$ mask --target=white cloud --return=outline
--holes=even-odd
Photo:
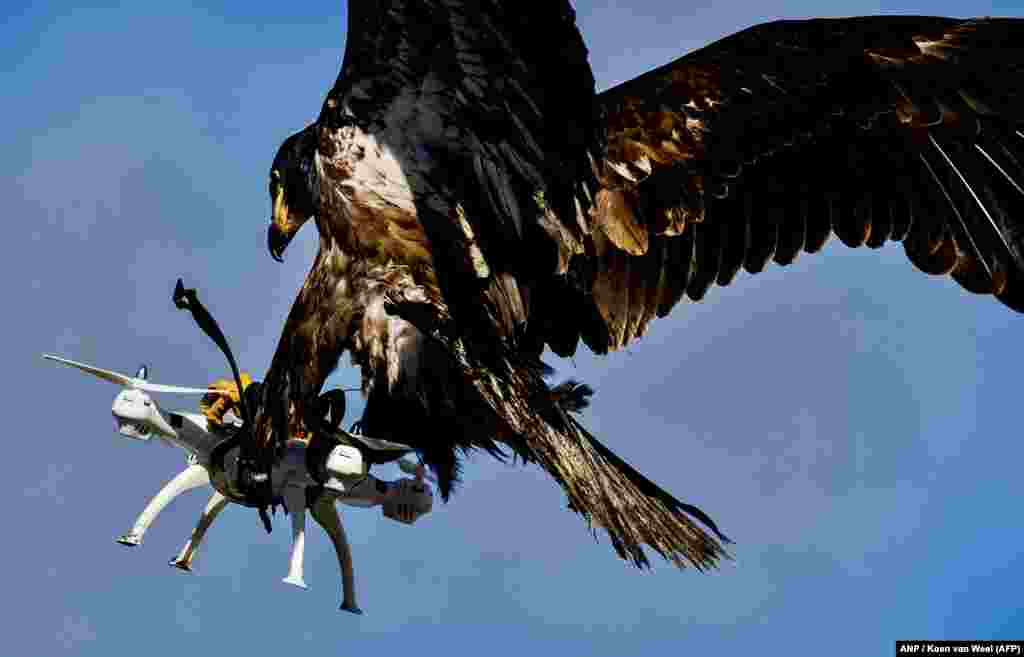
[[[88,618],[84,616],[70,616],[64,616],[62,626],[58,635],[58,640],[66,650],[78,652],[84,648],[81,644],[93,642],[97,639],[97,635],[90,623]]]
[[[175,604],[175,621],[179,630],[189,634],[194,634],[202,631],[201,601],[202,597],[200,586],[196,583],[190,582],[182,585],[182,594]]]
[[[72,465],[65,463],[49,463],[46,467],[46,471],[35,486],[25,489],[23,493],[26,498],[45,498],[58,506],[63,505],[65,498],[61,491],[61,485],[72,470]]]

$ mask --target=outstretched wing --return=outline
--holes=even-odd
[[[1024,20],[1002,19],[957,20],[915,17],[867,17],[774,22],[747,29],[603,93],[597,98],[607,124],[607,150],[598,170],[601,182],[592,213],[593,299],[608,330],[608,343],[591,345],[600,351],[618,348],[642,334],[651,318],[665,316],[684,296],[700,301],[713,284],[728,285],[741,269],[757,274],[771,262],[788,266],[801,251],[818,252],[833,233],[847,246],[878,248],[888,241],[902,241],[909,261],[928,274],[948,274],[970,292],[993,295],[1013,309],[1024,312],[1024,75]]]

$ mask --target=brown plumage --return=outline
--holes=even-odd
[[[568,2],[350,1],[348,43],[341,72],[316,122],[284,143],[272,167],[270,250],[278,258],[303,222],[315,216],[321,248],[288,318],[266,382],[258,436],[267,446],[298,422],[345,350],[361,369],[367,404],[361,423],[366,434],[414,444],[437,473],[446,498],[458,474],[457,451],[481,448],[500,456],[500,445],[543,467],[564,487],[571,507],[607,531],[620,556],[645,565],[644,543],[678,565],[712,566],[725,555],[717,528],[702,512],[679,502],[617,458],[567,414],[580,399],[545,383],[541,352],[571,355],[581,341],[599,354],[626,345],[686,296],[699,301],[715,286],[820,249],[833,233],[846,245],[878,247],[888,240],[903,240],[909,261],[927,273],[951,275],[971,292],[992,294],[1013,309],[1024,310],[1021,204],[1024,156],[1020,88],[1024,22],[897,17],[775,22],[748,29],[596,96],[584,46]]]

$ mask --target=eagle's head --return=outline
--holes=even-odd
[[[277,152],[270,173],[269,186],[272,208],[272,214],[268,234],[268,248],[272,257],[281,263],[285,249],[304,223],[316,214],[317,201],[317,175],[314,161],[316,152],[317,132],[315,124],[287,138]]]

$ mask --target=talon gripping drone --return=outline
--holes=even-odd
[[[229,395],[229,389],[182,387],[148,382],[148,368],[143,365],[133,377],[46,353],[42,358],[67,365],[123,387],[111,406],[119,435],[146,443],[155,437],[186,452],[186,467],[162,488],[144,508],[129,531],[116,539],[121,545],[138,546],[160,512],[181,493],[209,484],[214,490],[192,534],[170,565],[185,571],[191,571],[202,540],[214,520],[229,503],[259,508],[269,531],[270,523],[262,503],[271,506],[282,504],[291,515],[293,539],[288,572],[283,582],[307,589],[303,574],[306,509],[327,533],[335,549],[342,577],[342,610],[361,615],[356,599],[351,551],[335,502],[356,507],[382,506],[383,516],[410,525],[433,509],[433,493],[423,466],[401,458],[414,449],[400,443],[378,440],[340,429],[344,408],[343,391],[326,392],[323,407],[331,414],[330,423],[321,420],[312,436],[322,442],[318,449],[309,449],[314,440],[288,439],[282,454],[262,470],[264,487],[255,493],[238,484],[243,457],[237,436],[252,422],[235,360],[215,323],[189,289],[192,314],[204,318],[206,332],[221,336],[217,340],[232,366],[238,387],[243,420],[228,413],[222,426],[214,427],[203,413],[165,410],[148,394]],[[415,476],[389,483],[369,475],[370,464],[396,461],[403,472]],[[176,300],[182,297],[183,289],[180,279],[174,295]]]

